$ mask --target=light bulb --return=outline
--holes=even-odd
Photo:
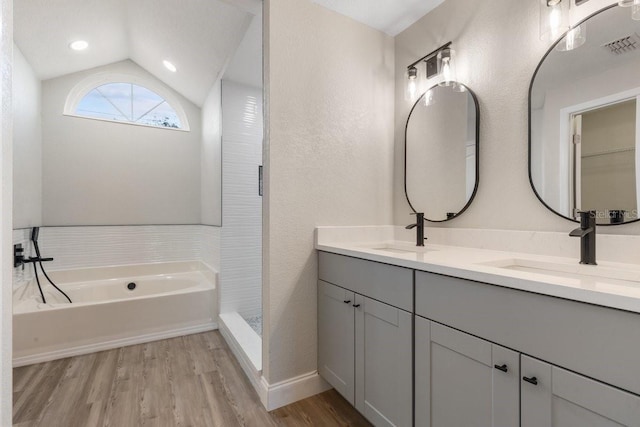
[[[451,78],[451,71],[450,58],[443,58],[443,64],[442,62],[443,70],[443,75],[444,81],[446,85],[449,85],[452,79]]]
[[[456,85],[457,77],[455,66],[455,50],[447,48],[442,50],[438,54],[438,70],[441,76],[440,86],[452,86]]]
[[[569,29],[569,8],[570,0],[539,0],[540,4],[540,39],[547,41],[554,41],[566,31]]]
[[[410,80],[408,83],[408,91],[411,99],[413,100],[417,94],[417,82],[414,80]]]
[[[558,37],[560,32],[561,22],[561,12],[557,7],[552,7],[549,17],[549,25],[551,34],[551,38],[554,39]]]
[[[419,84],[417,69],[413,67],[408,68],[406,74],[406,78],[407,80],[405,90],[405,100],[413,103],[417,98],[419,90],[418,84]]]

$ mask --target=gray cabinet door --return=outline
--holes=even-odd
[[[356,337],[356,408],[376,426],[394,426],[403,427],[412,425],[412,315],[402,310],[360,295],[356,294]]]
[[[640,427],[640,397],[576,374],[522,354],[521,363],[521,372],[523,377],[521,383],[521,427]]]
[[[351,404],[355,403],[354,388],[355,384],[354,363],[354,311],[355,297],[354,293],[322,281],[318,281],[318,373],[339,392]]]
[[[415,395],[415,425],[421,427],[516,427],[519,423],[519,354],[486,341],[416,316]]]

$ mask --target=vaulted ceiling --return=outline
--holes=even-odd
[[[43,80],[127,59],[132,60],[196,104],[201,105],[214,82],[221,76],[244,37],[253,17],[260,14],[261,0],[14,0],[14,37],[16,43],[39,77]],[[68,45],[75,40],[89,41],[89,49],[79,52],[71,50]],[[164,59],[171,61],[177,68],[177,73],[172,73],[163,66]]]

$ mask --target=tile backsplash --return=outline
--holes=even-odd
[[[79,268],[194,260],[202,261],[213,269],[219,271],[221,229],[217,227],[198,225],[159,225],[155,226],[111,226],[41,227],[39,241],[42,257],[53,257],[54,261],[45,264],[45,268],[52,271]],[[13,232],[14,244],[22,243],[26,256],[35,256],[30,239],[31,229],[20,229]],[[29,265],[24,268],[15,268],[13,272],[13,286],[16,287],[33,278],[33,265]]]

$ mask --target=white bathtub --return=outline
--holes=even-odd
[[[178,262],[49,272],[49,277],[73,300],[72,305],[39,274],[47,304],[42,304],[35,280],[15,290],[13,298],[13,366],[20,366],[134,344],[210,330],[217,328],[216,274],[200,262]],[[130,283],[136,283],[135,289],[130,290],[126,287]]]

